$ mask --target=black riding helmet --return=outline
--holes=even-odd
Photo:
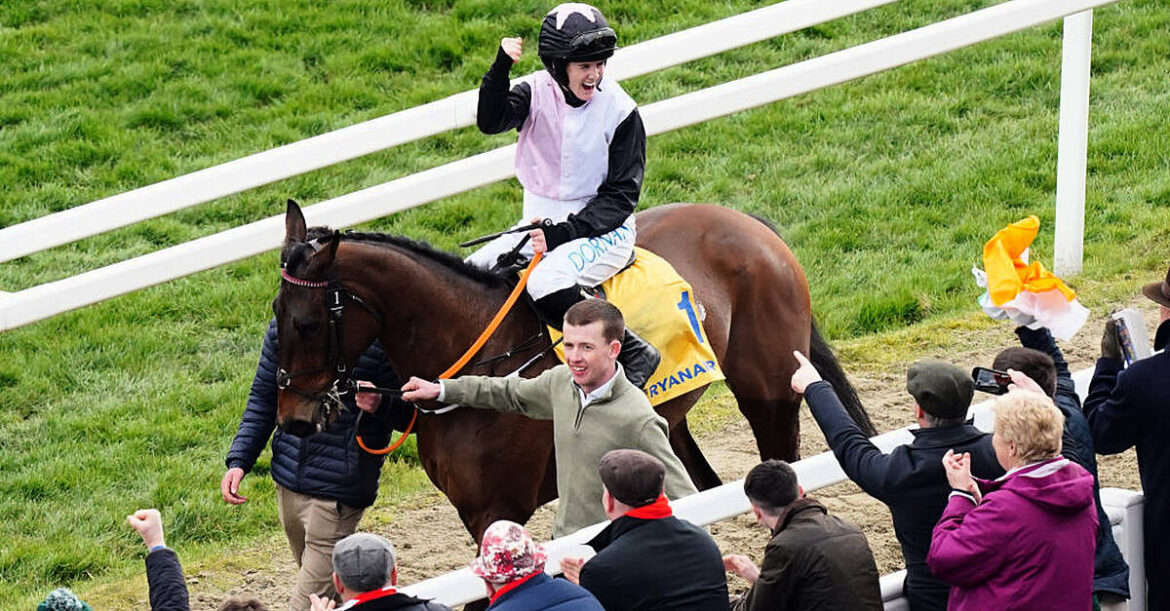
[[[617,37],[600,11],[591,5],[580,3],[564,3],[554,8],[546,16],[542,23],[539,36],[538,53],[545,67],[563,89],[568,90],[567,63],[572,62],[598,61],[612,56],[616,48]]]

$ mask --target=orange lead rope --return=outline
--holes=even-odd
[[[478,352],[486,342],[494,333],[523,291],[532,271],[542,258],[542,254],[537,253],[533,257],[527,267],[522,273],[516,285],[510,295],[478,338],[459,360],[439,375],[438,379],[448,379],[463,368]],[[385,448],[375,449],[368,447],[363,441],[360,435],[354,436],[360,448],[369,453],[377,455],[385,455],[399,448],[410,434],[417,419],[419,410],[416,408],[406,429],[397,441]]]

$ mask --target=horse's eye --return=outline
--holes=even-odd
[[[310,320],[306,321],[294,321],[294,325],[298,333],[303,337],[309,336],[315,333],[320,327],[320,322],[316,320]]]

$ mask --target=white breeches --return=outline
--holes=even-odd
[[[545,255],[533,272],[526,287],[529,294],[536,300],[554,292],[579,285],[591,287],[599,285],[625,267],[633,254],[636,231],[635,218],[631,215],[617,229],[598,237],[576,239],[561,245]],[[494,267],[499,256],[511,250],[527,234],[519,233],[502,236],[486,244],[465,259],[471,264],[484,268]],[[529,241],[520,251],[525,255],[531,257],[533,253]],[[528,224],[526,220],[516,226]]]

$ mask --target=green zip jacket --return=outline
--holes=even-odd
[[[531,418],[553,421],[559,504],[553,530],[553,537],[564,536],[583,528],[606,520],[601,501],[603,487],[597,469],[601,457],[609,451],[617,449],[638,449],[660,459],[666,465],[666,491],[669,498],[675,499],[697,492],[682,464],[669,445],[667,421],[653,410],[645,394],[629,382],[620,368],[609,391],[582,409],[579,390],[572,380],[568,366],[560,365],[544,372],[536,378],[468,376],[443,381],[443,402],[479,408],[519,413]]]

